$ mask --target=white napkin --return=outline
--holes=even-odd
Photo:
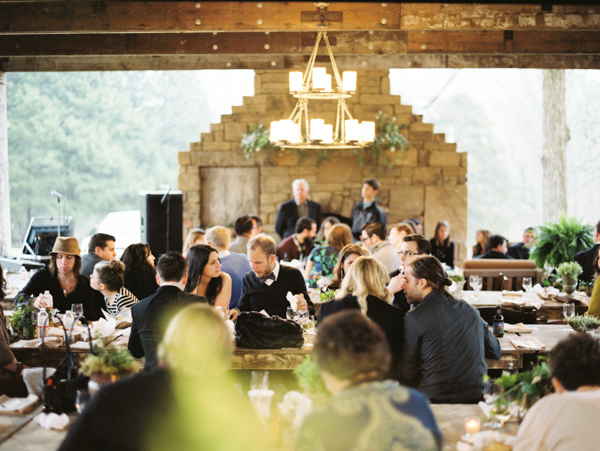
[[[311,398],[297,391],[289,391],[284,397],[283,402],[279,404],[279,409],[283,418],[291,424],[292,429],[297,432],[302,424],[305,418],[313,409]]]
[[[232,335],[233,336],[235,336],[235,326],[232,320],[231,319],[227,319],[225,322],[225,324]]]
[[[290,290],[289,292],[288,290],[286,297],[286,298],[290,304],[290,305],[294,311],[295,312],[299,311],[298,310],[297,302],[298,304],[297,296],[293,295]]]
[[[522,291],[516,291],[502,290],[502,296],[509,296],[516,297],[520,297],[524,294],[523,293]]]
[[[547,348],[541,341],[534,337],[530,338],[521,338],[517,337],[510,339],[511,344],[517,349],[535,349],[539,350]]]
[[[109,319],[101,318],[97,321],[93,323],[92,333],[95,338],[98,334],[102,337],[108,337],[114,333],[116,326],[116,319],[109,316]]]
[[[505,333],[531,333],[532,331],[531,329],[526,326],[521,322],[520,323],[514,324],[505,323],[504,326]]]
[[[126,308],[119,311],[118,315],[118,319],[125,318],[130,318],[132,317],[131,310],[130,308]]]
[[[570,296],[579,301],[583,304],[589,306],[590,300],[588,296],[584,293],[582,292],[575,292],[571,294],[572,295]]]
[[[22,340],[10,346],[15,347],[41,347],[42,339],[34,339],[32,340]],[[63,339],[59,337],[44,337],[45,346],[49,348],[55,348],[60,347],[63,343]]]
[[[541,298],[545,300],[546,300],[550,299],[559,294],[559,290],[557,288],[551,287],[547,287],[543,288],[539,283],[533,287],[533,291]]]
[[[267,311],[263,309],[263,311],[262,309],[259,313],[263,314],[263,315],[268,318],[271,316],[266,312]]]
[[[65,414],[58,415],[55,413],[51,413],[47,414],[42,412],[33,419],[38,422],[42,427],[48,430],[52,429],[63,430],[69,423],[69,417]]]
[[[488,446],[495,442],[507,445],[512,447],[515,443],[516,437],[511,435],[501,433],[497,431],[485,430],[474,434],[470,437],[463,437],[463,442],[459,442],[457,445],[457,450],[464,450],[477,451],[485,449]]]

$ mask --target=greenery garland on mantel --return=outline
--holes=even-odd
[[[352,151],[354,155],[358,155],[360,167],[364,167],[368,161],[378,162],[385,166],[390,167],[402,157],[405,150],[408,149],[408,142],[405,136],[400,131],[409,127],[406,124],[400,125],[396,123],[396,117],[391,118],[381,112],[375,118],[376,126],[375,141],[366,148]],[[269,129],[260,124],[249,127],[249,131],[244,134],[240,142],[240,146],[247,160],[255,153],[260,152],[272,152],[276,150],[284,151],[269,141]],[[329,149],[325,148],[320,150],[317,159],[317,167],[325,160],[329,160]],[[398,157],[394,160],[388,157],[384,157],[384,153],[387,149],[393,153],[398,153]],[[302,158],[305,150],[296,151],[299,158]]]

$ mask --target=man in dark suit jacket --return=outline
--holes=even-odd
[[[514,258],[506,255],[508,250],[507,244],[507,240],[503,236],[497,235],[492,235],[488,240],[487,248],[488,250],[483,254],[473,258],[480,259],[512,259]]]
[[[582,274],[580,274],[579,279],[580,281],[589,282],[593,281],[595,270],[593,264],[595,259],[598,254],[598,249],[600,246],[600,220],[596,225],[594,232],[594,243],[596,243],[593,247],[584,251],[580,252],[575,255],[575,261],[579,263],[582,266],[583,270]]]
[[[283,240],[294,233],[297,220],[302,217],[308,217],[314,219],[317,225],[317,230],[320,226],[321,218],[321,205],[307,199],[309,192],[309,186],[307,181],[303,179],[297,179],[292,183],[294,199],[282,203],[278,212],[275,225],[275,229]]]
[[[244,276],[242,283],[242,291],[237,310],[232,310],[232,319],[235,319],[240,311],[260,311],[264,309],[271,316],[276,315],[285,319],[287,308],[290,304],[286,298],[288,292],[298,296],[298,310],[309,310],[311,315],[314,315],[314,306],[308,295],[304,279],[301,272],[293,267],[280,265],[276,260],[277,246],[273,238],[264,234],[252,238],[248,244],[248,257],[252,270]]]
[[[529,259],[530,253],[529,248],[525,246],[535,239],[535,228],[529,226],[524,232],[523,237],[523,241],[512,245],[508,248],[507,255],[515,259]]]
[[[169,319],[180,309],[193,302],[208,302],[205,297],[184,293],[183,290],[187,282],[188,270],[187,262],[183,255],[174,251],[169,251],[161,256],[157,265],[157,281],[160,286],[155,293],[139,302],[132,307],[132,324],[131,333],[128,344],[128,348],[132,355],[137,358],[145,357],[145,371],[157,365],[157,346],[161,340]]]

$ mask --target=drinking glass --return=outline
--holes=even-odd
[[[470,285],[471,287],[474,291],[474,298],[477,298],[478,296],[479,291],[482,287],[482,280],[480,276],[476,275],[471,275],[470,278]]]
[[[251,376],[251,390],[269,390],[269,371],[252,371]]]
[[[567,303],[563,304],[563,316],[566,318],[572,318],[575,314],[575,304],[573,303]]]
[[[76,393],[75,407],[80,414],[83,410],[85,405],[89,400],[90,398],[90,392],[86,389],[79,389]]]
[[[500,388],[493,380],[489,380],[484,383],[484,393],[483,395],[485,403],[489,406],[493,405],[499,397],[500,393]],[[494,422],[493,415],[491,415],[491,409],[489,419],[485,422],[483,426],[485,427],[496,428],[496,423]]]
[[[528,293],[529,293],[532,288],[532,278],[530,277],[523,277],[522,284],[522,286],[525,292]]]
[[[298,312],[294,311],[295,310],[291,307],[287,307],[286,312],[286,319],[294,321],[298,321]]]
[[[71,305],[71,310],[74,316],[75,320],[79,320],[83,315],[83,304],[79,303],[76,303]]]

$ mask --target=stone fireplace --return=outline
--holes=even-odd
[[[401,154],[387,151],[377,160],[368,154],[362,167],[358,155],[349,150],[329,151],[326,159],[316,150],[258,152],[246,158],[239,146],[242,136],[250,126],[261,124],[268,128],[271,121],[289,117],[296,100],[288,92],[288,71],[255,71],[255,96],[244,97],[242,106],[233,106],[232,114],[222,115],[220,123],[211,125],[210,132],[202,134],[199,142],[191,143],[189,151],[179,152],[179,187],[184,197],[184,233],[197,224],[230,226],[237,217],[244,214],[258,214],[263,219],[265,232],[279,239],[274,230],[276,214],[280,203],[291,198],[291,186],[293,179],[304,178],[310,183],[311,199],[320,203],[324,215],[335,214],[350,218],[353,204],[359,200],[363,179],[377,178],[383,185],[376,200],[388,216],[388,226],[404,219],[416,217],[423,221],[426,237],[432,237],[438,220],[448,220],[451,226],[451,236],[456,244],[458,265],[466,256],[467,208],[467,154],[456,152],[456,144],[446,143],[444,134],[434,133],[434,124],[422,123],[422,116],[412,114],[412,107],[401,103],[400,96],[390,95],[389,71],[366,71],[358,71],[357,93],[347,103],[352,115],[360,121],[371,120],[380,112],[396,118],[397,123],[403,126],[410,147]],[[336,103],[311,101],[308,114],[325,119],[325,123],[334,123]]]

